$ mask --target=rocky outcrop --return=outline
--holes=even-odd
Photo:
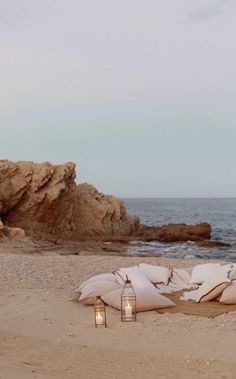
[[[0,162],[0,215],[7,225],[21,227],[27,232],[31,234],[49,234],[57,237],[73,239],[90,238],[94,238],[101,235],[113,235],[118,233],[122,235],[128,235],[134,233],[138,227],[139,222],[137,217],[129,216],[122,201],[112,196],[106,196],[98,192],[93,186],[86,184],[76,185],[75,180],[75,164],[70,162],[62,165],[53,165],[49,163],[36,164],[32,162],[18,162],[14,163],[5,160]]]
[[[102,235],[130,235],[135,233],[139,227],[139,218],[128,214],[124,204],[121,200],[109,195],[105,195],[97,191],[92,185],[86,184],[81,184],[77,186],[75,208],[75,217],[74,222],[81,237],[91,236],[92,237],[98,237]]]
[[[150,227],[143,225],[140,226],[140,230],[138,232],[138,236],[142,239],[147,241],[156,240],[166,242],[191,241],[196,241],[209,240],[211,237],[211,226],[207,223],[202,223],[196,225],[176,224],[172,224],[166,225],[159,227]]]
[[[7,238],[11,240],[17,240],[21,239],[25,237],[25,232],[23,229],[14,227],[8,227],[4,226],[4,225],[0,218],[0,240],[4,238]]]
[[[50,235],[49,237],[75,240],[90,239],[115,239],[119,236],[125,240],[134,238],[148,240],[159,240],[169,242],[192,240],[193,241],[210,239],[211,229],[209,224],[191,225],[169,225],[161,227],[149,227],[139,224],[139,219],[128,214],[123,202],[115,197],[99,193],[92,185],[86,184],[75,185],[75,164],[71,162],[61,165],[53,165],[49,163],[36,164],[32,162],[11,162],[3,159],[0,163],[0,216],[7,227],[16,227],[24,228],[23,232],[18,230],[18,235],[23,236],[24,230],[27,234],[43,236]],[[17,232],[12,230],[9,236]]]

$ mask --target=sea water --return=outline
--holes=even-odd
[[[192,242],[188,242],[179,244],[175,243],[162,243],[154,241],[152,242],[135,243],[130,243],[129,254],[153,255],[177,258],[194,258],[217,259],[223,259],[236,262],[236,198],[230,199],[189,199],[185,199],[141,198],[132,198],[127,199],[123,199],[127,207],[129,213],[139,216],[142,224],[158,226],[171,223],[179,223],[194,224],[204,222],[208,222],[212,227],[212,239],[232,244],[230,248],[207,248],[199,247]]]

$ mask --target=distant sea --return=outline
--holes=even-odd
[[[124,201],[127,207],[129,213],[139,216],[141,223],[158,226],[171,223],[179,223],[194,224],[202,222],[208,222],[213,228],[212,239],[229,243],[233,246],[229,248],[204,248],[196,246],[194,243],[190,242],[178,244],[161,243],[156,241],[139,244],[130,244],[129,254],[151,255],[162,256],[174,258],[184,258],[223,259],[236,262],[236,198],[204,199],[196,198],[192,199],[188,198],[184,199],[150,198],[147,199],[143,198],[125,198]]]

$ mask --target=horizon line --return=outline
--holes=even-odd
[[[227,197],[220,196],[212,197],[192,197],[188,196],[184,197],[163,197],[161,196],[157,197],[133,196],[117,196],[120,197],[123,199],[236,199],[236,196],[232,197],[231,196]]]

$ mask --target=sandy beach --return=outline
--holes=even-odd
[[[236,329],[235,320],[236,314],[232,312],[212,318],[191,316],[180,314],[159,314],[155,311],[139,313],[137,323],[120,323],[120,312],[107,307],[108,329],[95,329],[93,322],[93,308],[84,306],[75,301],[75,290],[81,282],[93,275],[110,271],[119,267],[126,267],[142,262],[179,267],[194,265],[200,261],[156,258],[85,255],[71,256],[57,255],[53,252],[32,255],[18,252],[15,246],[10,244],[7,248],[0,247],[0,347],[0,361],[1,379],[70,379],[105,378],[109,379],[132,378],[174,378],[178,379],[197,378],[236,378],[235,355],[236,351],[235,338]]]

